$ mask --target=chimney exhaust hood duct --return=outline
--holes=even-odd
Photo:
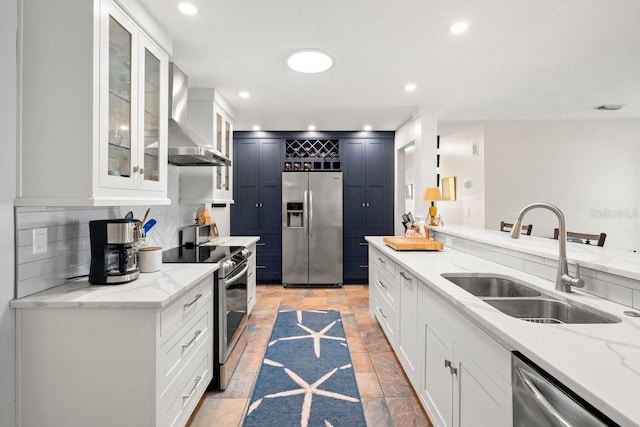
[[[171,96],[169,104],[168,145],[168,163],[180,166],[231,166],[231,161],[212,147],[202,138],[186,126],[188,98],[188,76],[173,63],[169,63],[169,92]]]

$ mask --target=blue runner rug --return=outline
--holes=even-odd
[[[339,311],[279,311],[249,403],[243,427],[286,426],[314,427],[367,426],[346,339]]]

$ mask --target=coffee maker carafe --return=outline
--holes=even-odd
[[[96,285],[110,285],[121,284],[133,281],[139,277],[137,253],[135,245],[140,239],[141,221],[133,219],[111,219],[89,221],[91,249],[91,258],[89,282]]]

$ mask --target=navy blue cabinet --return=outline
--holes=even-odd
[[[256,273],[258,283],[279,283],[281,279],[281,164],[283,146],[282,140],[269,138],[265,139],[239,138],[234,138],[234,203],[231,208],[231,235],[255,235],[261,238],[256,247]]]
[[[364,235],[393,235],[393,139],[372,138],[370,139],[344,139],[340,141],[341,156],[343,163],[344,202],[343,206],[344,236],[344,283],[368,283],[367,246]]]

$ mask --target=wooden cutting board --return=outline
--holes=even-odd
[[[387,245],[398,251],[407,250],[439,251],[443,249],[444,246],[442,242],[437,241],[424,238],[391,237],[384,237],[383,242]]]

